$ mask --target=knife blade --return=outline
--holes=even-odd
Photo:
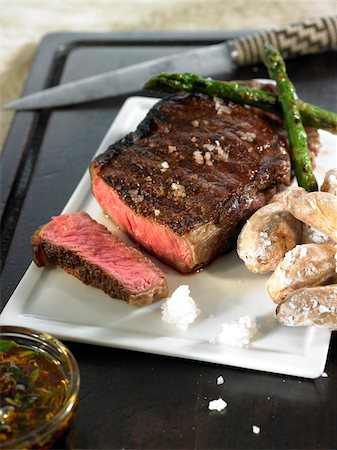
[[[302,55],[316,53],[329,50],[337,47],[337,16],[328,16],[292,24],[283,29],[264,31],[228,41],[191,50],[173,55],[162,57],[131,65],[115,70],[63,84],[28,95],[6,105],[4,109],[27,110],[32,110],[58,107],[78,104],[139,91],[148,79],[163,72],[193,72],[203,76],[210,75],[215,76],[220,75],[226,79],[230,77],[236,67],[261,62],[263,58],[263,48],[265,43],[269,42],[278,48],[284,58],[292,58]]]

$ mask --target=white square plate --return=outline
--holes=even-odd
[[[32,263],[1,314],[1,323],[31,327],[44,331],[63,339],[185,358],[238,367],[311,378],[319,377],[324,370],[331,333],[327,330],[310,327],[291,328],[280,325],[274,317],[274,305],[267,297],[264,287],[267,277],[251,274],[233,251],[216,259],[216,260],[201,272],[190,275],[181,274],[156,261],[167,275],[170,293],[183,283],[190,286],[192,296],[198,304],[201,314],[187,331],[180,331],[161,320],[161,301],[147,307],[138,308],[128,305],[122,301],[112,299],[100,290],[86,286],[60,269],[50,268],[38,268]],[[99,155],[112,143],[134,129],[158,99],[142,97],[131,97],[126,101],[97,151]],[[221,324],[233,321],[244,315],[256,315],[259,331],[258,335],[248,348],[235,348],[210,342],[221,330]],[[89,173],[86,172],[63,212],[85,210],[97,221],[103,223],[114,232],[120,233],[103,214],[91,193]],[[335,165],[336,136],[320,131],[323,146],[317,161],[316,175],[320,184],[326,171]]]

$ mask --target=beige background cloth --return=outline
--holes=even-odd
[[[0,76],[0,84],[1,106],[18,97],[21,92],[31,64],[34,53],[39,42],[44,35],[51,32],[74,31],[92,31],[99,32],[129,30],[202,30],[272,28],[307,18],[318,17],[337,13],[337,0],[179,0],[133,1],[93,0],[89,1],[75,0],[6,1],[0,0],[0,29],[1,33]],[[2,148],[14,113],[1,111],[0,124],[0,148]]]

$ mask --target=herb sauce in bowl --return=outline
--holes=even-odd
[[[0,374],[1,384],[0,417],[0,448],[48,448],[68,425],[77,401],[79,382],[79,375],[76,362],[67,348],[60,342],[48,335],[31,330],[14,327],[2,327],[0,342]],[[8,333],[8,329],[19,330],[18,334]]]

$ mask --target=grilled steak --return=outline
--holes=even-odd
[[[39,266],[50,264],[58,266],[79,279],[84,283],[101,289],[111,296],[122,299],[131,304],[142,306],[168,296],[168,290],[165,276],[150,260],[137,250],[128,246],[107,230],[107,228],[90,218],[86,212],[78,212],[55,217],[48,223],[35,232],[31,240],[34,261]]]
[[[181,272],[194,271],[208,263],[218,254],[232,248],[242,223],[259,207],[266,203],[281,185],[287,185],[290,181],[290,161],[287,149],[287,139],[282,125],[267,115],[259,115],[255,110],[202,95],[176,94],[162,100],[155,105],[135,131],[109,147],[105,153],[95,158],[90,165],[93,193],[104,211],[123,230],[148,251]]]

